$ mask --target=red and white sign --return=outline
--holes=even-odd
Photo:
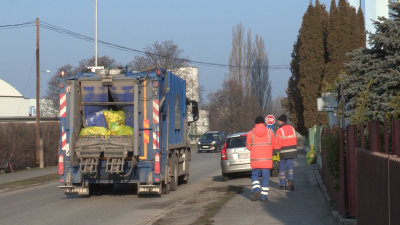
[[[275,117],[272,115],[268,115],[265,119],[266,123],[269,125],[273,125],[275,122]]]
[[[68,85],[65,89],[66,93],[69,94],[70,94],[70,85]]]

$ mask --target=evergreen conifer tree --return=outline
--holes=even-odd
[[[301,97],[303,100],[303,105],[304,109],[303,113],[304,119],[304,127],[309,128],[318,123],[317,98],[321,96],[321,86],[325,63],[325,27],[324,27],[327,20],[326,15],[327,17],[325,6],[320,4],[318,0],[317,0],[314,7],[311,2],[303,18],[300,35],[301,43],[299,50],[300,65],[299,70],[301,75],[298,86]]]
[[[357,12],[358,19],[359,23],[360,35],[361,35],[360,40],[360,47],[365,47],[366,45],[366,37],[365,24],[363,12],[360,6]]]
[[[287,97],[281,100],[282,107],[286,109],[286,111],[290,113],[289,116],[290,121],[293,123],[296,129],[300,134],[305,135],[307,130],[304,126],[304,118],[303,113],[304,109],[302,103],[303,101],[300,95],[300,91],[299,90],[298,85],[300,78],[300,72],[299,68],[300,64],[299,53],[299,49],[301,45],[301,40],[300,36],[301,30],[299,30],[299,34],[295,43],[293,47],[293,51],[291,55],[292,59],[291,64],[291,72],[292,74],[288,82],[288,87],[286,91]]]
[[[389,6],[394,12],[393,16],[395,20],[390,20],[381,16],[374,23],[376,30],[375,34],[369,33],[368,42],[372,48],[365,48],[355,50],[348,54],[352,59],[346,66],[350,74],[344,76],[345,80],[345,97],[348,104],[347,109],[355,109],[356,105],[356,100],[359,93],[365,90],[367,85],[370,80],[372,81],[369,91],[370,92],[368,104],[370,105],[367,115],[370,118],[375,117],[383,121],[386,113],[394,113],[394,109],[390,103],[394,97],[400,94],[400,74],[399,70],[400,60],[400,3],[389,3]]]

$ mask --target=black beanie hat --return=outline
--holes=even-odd
[[[255,124],[258,124],[265,123],[265,121],[263,117],[261,116],[257,116],[255,120]]]
[[[284,114],[282,114],[282,115],[278,117],[278,120],[283,122],[287,122],[287,116]]]

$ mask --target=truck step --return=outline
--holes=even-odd
[[[107,158],[106,167],[106,172],[110,173],[111,174],[115,173],[117,174],[123,172],[123,167],[125,163],[125,159],[123,158]]]
[[[97,173],[97,168],[99,163],[99,159],[97,158],[81,158],[80,167],[82,173],[85,174],[92,174]]]

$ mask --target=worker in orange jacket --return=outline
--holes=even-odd
[[[273,147],[275,144],[275,138],[272,130],[265,127],[265,122],[263,117],[257,116],[255,120],[255,127],[247,134],[246,145],[247,148],[250,152],[250,163],[252,170],[252,177],[251,175],[253,190],[254,194],[252,200],[257,201],[261,194],[260,200],[264,202],[268,201],[269,182],[270,172],[271,167],[272,169],[273,163],[272,159],[273,153]],[[259,176],[262,174],[262,186],[260,186]]]
[[[297,138],[295,129],[291,125],[287,124],[287,116],[283,113],[278,119],[278,124],[280,127],[276,132],[276,143],[277,143],[274,147],[274,153],[279,152],[280,159],[279,170],[280,189],[282,190],[289,189],[290,191],[294,191],[293,176],[293,159],[297,157]],[[287,169],[287,176],[289,187],[286,186],[286,171]]]

